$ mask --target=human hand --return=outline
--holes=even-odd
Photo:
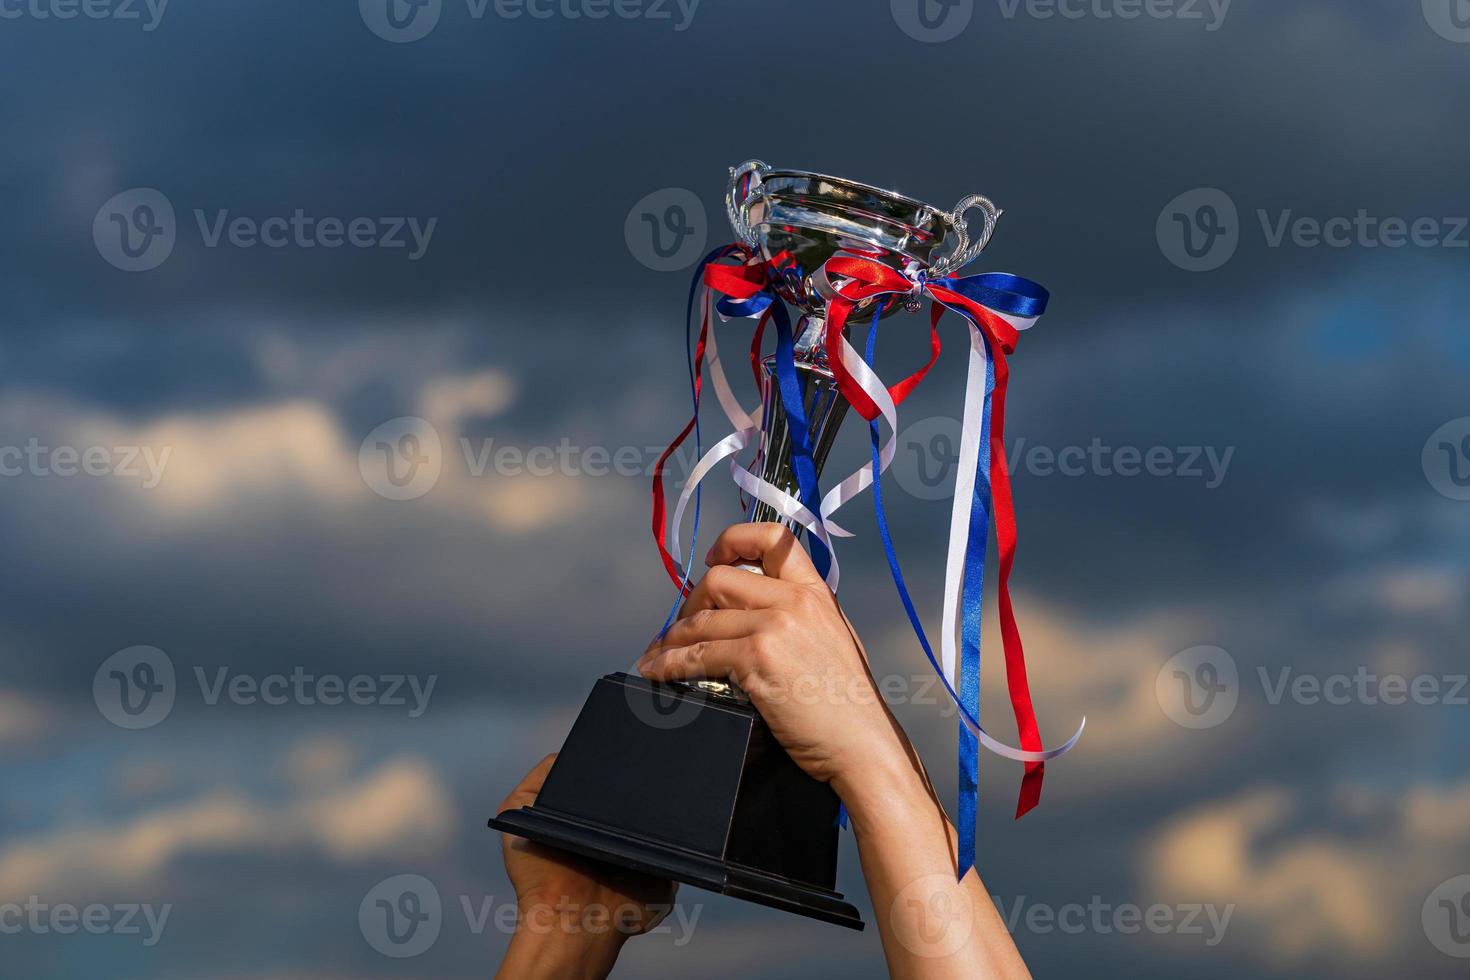
[[[517,898],[519,914],[518,930],[497,976],[502,978],[577,977],[604,977],[609,972],[623,943],[630,937],[653,929],[671,910],[676,886],[671,882],[591,860],[507,834],[501,834],[504,862]],[[497,812],[533,804],[556,757],[554,753],[541,761],[503,801]]]
[[[832,784],[845,799],[852,774],[887,760],[902,770],[912,768],[906,739],[884,703],[870,674],[862,645],[831,592],[792,533],[777,523],[735,525],[722,533],[705,559],[710,569],[687,598],[678,620],[661,640],[654,640],[637,665],[644,677],[659,681],[698,678],[730,678],[740,685],[791,758],[812,777]],[[764,576],[732,565],[743,562],[760,563]]]

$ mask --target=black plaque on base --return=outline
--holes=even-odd
[[[488,822],[495,829],[606,862],[855,929],[864,928],[859,912],[834,890],[838,842],[838,799],[830,787],[804,774],[777,742],[749,702],[680,685],[658,684],[623,672],[598,680],[532,806],[503,812]]]

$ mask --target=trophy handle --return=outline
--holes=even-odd
[[[958,237],[958,245],[949,258],[937,264],[932,273],[935,278],[941,278],[959,270],[976,258],[988,244],[994,232],[997,221],[1002,213],[988,198],[980,195],[972,195],[960,201],[951,212],[942,215]],[[979,235],[974,241],[970,240],[966,215],[971,209],[978,209],[983,215],[983,224]]]
[[[761,176],[771,168],[762,161],[753,159],[731,169],[726,198],[727,214],[731,225],[740,241],[754,250],[758,250],[759,243],[749,226],[745,211],[745,207],[761,182]],[[742,193],[741,183],[747,174],[751,175],[749,187]]]

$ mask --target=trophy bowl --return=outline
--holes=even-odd
[[[731,169],[726,201],[729,220],[737,236],[772,267],[775,289],[788,303],[818,318],[826,307],[819,280],[813,278],[827,260],[840,252],[858,254],[911,274],[924,270],[932,279],[954,273],[974,259],[987,246],[1001,212],[985,196],[971,195],[949,212],[893,191],[837,177],[802,170],[774,169],[755,159]],[[899,296],[859,303],[859,310],[881,301],[884,315],[903,303]],[[966,216],[972,209],[981,212],[982,226],[972,240]]]

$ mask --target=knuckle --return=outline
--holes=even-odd
[[[705,582],[711,594],[722,591],[730,584],[730,577],[735,571],[733,567],[722,565],[713,566],[706,574]]]
[[[781,634],[794,632],[797,628],[799,621],[797,616],[788,610],[776,609],[769,614],[767,626],[772,633]]]
[[[795,543],[795,535],[789,528],[782,524],[776,523],[768,523],[763,526],[766,544],[770,546],[784,546],[790,543]]]
[[[768,633],[758,633],[752,640],[749,660],[751,669],[759,675],[767,677],[773,676],[778,670],[781,658],[781,644],[778,638]]]

